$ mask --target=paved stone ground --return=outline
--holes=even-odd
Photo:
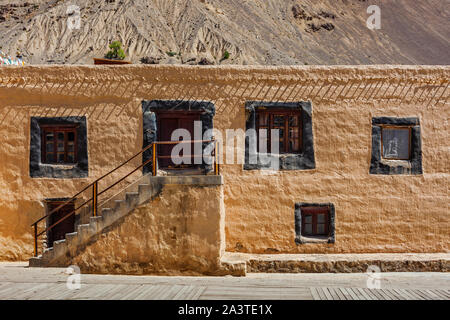
[[[180,299],[184,300],[211,299],[253,299],[348,300],[450,300],[450,273],[380,273],[380,289],[367,289],[368,275],[363,273],[327,274],[249,274],[245,277],[177,277],[153,276],[97,275],[81,274],[81,289],[69,290],[66,285],[69,275],[64,268],[27,268],[28,263],[0,263],[0,299],[143,299]]]

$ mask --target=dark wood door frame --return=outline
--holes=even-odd
[[[194,140],[194,121],[201,121],[200,118],[202,112],[197,110],[193,111],[182,110],[172,111],[163,110],[165,111],[156,111],[157,127],[157,141],[169,141],[174,129],[183,128],[189,131],[191,135],[191,140]],[[170,159],[164,159],[160,158],[158,162],[160,168],[167,169],[188,169],[195,168],[194,159],[191,157],[191,164],[183,164],[175,166]],[[170,155],[174,145],[158,145],[158,157],[166,157]],[[194,145],[191,145],[191,156],[194,150]],[[166,120],[166,126],[163,124]]]
[[[76,217],[74,213],[72,215],[51,229],[47,231],[47,247],[53,247],[53,242],[59,240],[65,239],[65,234],[74,232],[75,230]],[[48,217],[46,221],[48,227],[52,225],[75,209],[75,200],[65,206]],[[69,199],[46,199],[45,201],[46,213],[49,213]]]

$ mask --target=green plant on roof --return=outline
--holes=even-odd
[[[172,51],[167,51],[166,54],[171,57],[175,56],[176,54],[177,56],[177,53]]]
[[[109,46],[110,49],[105,56],[105,58],[110,59],[122,60],[125,58],[125,54],[122,48],[121,49],[122,45],[120,41],[113,41]]]
[[[230,55],[230,54],[226,49],[225,52],[224,51],[223,56],[220,61],[226,60],[229,59]]]

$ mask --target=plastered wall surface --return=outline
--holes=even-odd
[[[448,252],[450,235],[449,180],[450,167],[448,81],[450,68],[434,66],[282,67],[254,67],[140,66],[127,66],[30,66],[23,68],[0,68],[0,260],[24,260],[32,254],[32,231],[30,224],[45,213],[43,202],[45,198],[70,197],[83,187],[130,157],[142,148],[142,100],[163,99],[199,100],[210,101],[217,107],[213,125],[224,133],[226,129],[245,129],[245,101],[311,101],[316,169],[269,172],[243,170],[242,164],[225,164],[220,167],[224,177],[225,239],[226,251],[258,253]],[[76,179],[29,178],[30,120],[32,116],[46,117],[81,116],[87,118],[89,177]],[[371,135],[371,118],[380,116],[399,117],[416,117],[420,118],[423,175],[370,175]],[[294,207],[296,202],[333,203],[336,211],[336,242],[332,244],[295,244]],[[136,161],[118,171],[111,179],[121,177],[140,163]]]
[[[220,271],[220,257],[223,252],[220,229],[223,215],[223,188],[219,186],[209,187],[166,185],[159,196],[154,200],[139,207],[127,216],[108,232],[100,235],[96,241],[86,247],[73,260],[62,263],[65,265],[75,264],[85,273],[150,274],[167,274],[171,275],[186,274],[194,275],[205,274],[214,274]]]

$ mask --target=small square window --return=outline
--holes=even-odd
[[[295,228],[296,238],[295,240],[297,244],[322,242],[331,243],[335,243],[335,212],[334,205],[330,203],[297,203],[295,206]]]
[[[63,179],[74,178],[82,178],[88,176],[88,158],[86,117],[69,117],[31,117],[30,130],[30,177],[35,178],[59,178]]]
[[[398,127],[394,128],[386,127],[382,127],[382,156],[384,159],[399,160],[410,160],[411,135],[411,129],[408,127]]]
[[[328,232],[330,223],[329,216],[329,207],[303,207],[301,211],[302,215],[303,228],[302,229],[302,236],[328,236]]]
[[[72,164],[76,163],[76,145],[77,127],[74,125],[58,126],[60,125],[42,125],[42,142],[43,147],[41,155],[42,157],[42,163],[51,164]],[[54,137],[56,137],[56,142],[54,141]]]
[[[372,120],[372,144],[370,168],[370,174],[396,175],[399,174],[422,174],[422,161],[420,127],[420,122],[418,118],[373,117]]]

